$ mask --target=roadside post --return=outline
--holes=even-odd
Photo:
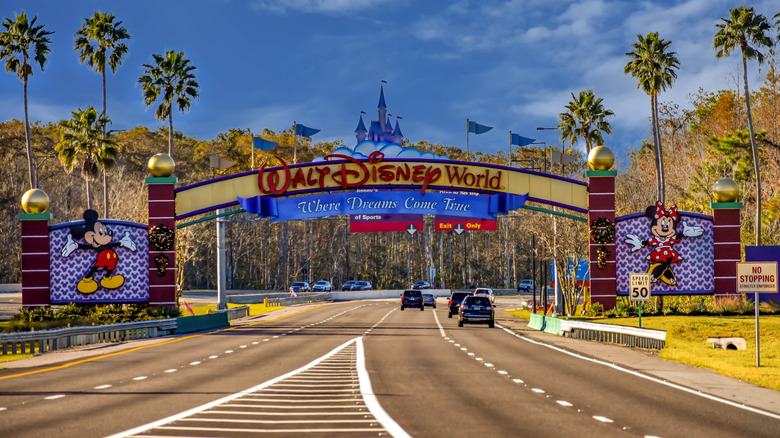
[[[756,367],[760,367],[759,323],[759,293],[778,293],[778,262],[737,262],[737,292],[745,294],[750,293],[754,293],[755,297],[755,332],[756,354]]]
[[[638,274],[632,273],[630,276],[630,286],[629,297],[631,301],[639,301],[639,327],[642,328],[642,303],[650,300],[651,294],[650,279],[650,275],[646,273]]]

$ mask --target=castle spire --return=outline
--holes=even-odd
[[[358,125],[355,131],[358,143],[365,140],[367,132],[366,128],[363,121],[362,116],[363,112],[361,110],[361,114],[360,116]]]
[[[383,89],[383,85],[380,85],[380,95],[378,107],[378,120],[380,124],[381,128],[383,132],[388,129],[386,125],[387,117],[387,107],[385,101]]]

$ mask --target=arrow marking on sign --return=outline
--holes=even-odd
[[[410,224],[408,228],[406,230],[410,235],[414,235],[418,230],[416,226],[414,224]]]
[[[461,235],[465,230],[465,229],[462,224],[457,224],[454,229],[455,234],[457,235]]]

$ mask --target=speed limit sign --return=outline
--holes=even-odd
[[[651,296],[650,289],[650,277],[648,273],[640,274],[632,274],[630,276],[630,283],[629,298],[633,301],[649,301]]]

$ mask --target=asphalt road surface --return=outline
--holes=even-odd
[[[476,325],[459,328],[440,298],[438,309],[400,311],[396,302],[382,301],[333,303],[286,315],[255,318],[223,331],[172,338],[98,356],[33,367],[0,370],[0,437],[187,436],[331,436],[506,437],[541,436],[740,437],[779,436],[780,415],[749,409],[586,358],[525,337],[507,328]]]

